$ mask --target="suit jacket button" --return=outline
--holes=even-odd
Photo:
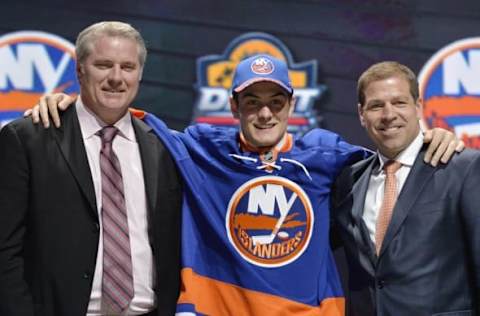
[[[85,273],[84,271],[83,278],[85,279],[89,279],[90,277],[90,273],[86,271]]]
[[[99,223],[94,223],[92,230],[92,231],[96,233],[97,232],[99,232],[100,228]]]
[[[378,289],[382,289],[384,286],[385,285],[385,281],[383,280],[378,280],[377,285]]]

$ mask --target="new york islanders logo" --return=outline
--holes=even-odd
[[[73,95],[79,93],[79,86],[76,80],[75,69],[75,48],[71,43],[55,35],[36,31],[22,31],[7,34],[0,37],[0,126],[8,121],[17,117],[26,109],[36,104],[41,96],[46,93],[63,92]]]
[[[263,57],[257,59],[252,63],[251,68],[254,73],[261,75],[267,75],[273,72],[274,70],[274,66],[272,62],[268,59]]]
[[[228,126],[238,126],[238,121],[232,115],[230,110],[229,99],[233,76],[236,65],[243,59],[259,54],[266,54],[285,61],[289,67],[289,74],[296,98],[295,110],[289,121],[289,132],[301,134],[317,126],[318,118],[313,108],[314,102],[326,90],[325,85],[317,85],[317,61],[310,61],[299,63],[295,63],[288,48],[279,40],[271,35],[263,33],[247,33],[233,40],[228,46],[222,55],[211,55],[202,57],[197,60],[197,82],[198,98],[194,110],[193,121],[197,123],[207,123]],[[259,60],[251,66],[252,71],[259,74],[267,74],[273,72],[274,65],[266,59]]]
[[[454,131],[458,137],[462,139],[468,147],[480,149],[480,37],[455,41],[439,51],[428,61],[419,74],[420,93],[424,101],[424,116],[426,124],[430,127],[442,127]]]
[[[265,176],[253,179],[245,183],[235,191],[229,203],[226,219],[226,227],[229,240],[240,255],[247,261],[255,265],[268,268],[282,266],[290,263],[299,258],[309,245],[313,227],[314,217],[310,199],[299,185],[283,177],[271,176]]]

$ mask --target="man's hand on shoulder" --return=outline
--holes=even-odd
[[[457,138],[455,134],[451,131],[441,128],[435,128],[426,131],[424,135],[424,143],[429,143],[424,159],[425,162],[430,164],[435,167],[439,161],[443,163],[447,163],[452,157],[455,152],[461,152],[466,147],[463,141]]]
[[[44,127],[47,128],[50,126],[50,118],[53,122],[55,127],[60,127],[61,123],[59,114],[58,110],[65,111],[71,104],[75,102],[76,98],[63,93],[57,93],[53,94],[47,94],[41,97],[38,104],[29,109],[24,112],[24,117],[31,116],[33,123],[38,124],[41,120]]]

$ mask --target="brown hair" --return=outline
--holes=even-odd
[[[362,73],[358,80],[357,87],[357,95],[359,104],[363,107],[365,100],[365,90],[367,86],[371,83],[375,81],[383,80],[389,78],[398,76],[404,78],[408,82],[410,89],[411,95],[415,101],[419,99],[419,91],[418,82],[416,76],[412,70],[406,66],[397,62],[393,61],[387,61],[383,62],[377,63],[370,67]]]

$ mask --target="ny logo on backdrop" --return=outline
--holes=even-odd
[[[452,43],[443,48],[430,58],[419,74],[419,80],[421,97],[424,101],[424,117],[426,124],[430,127],[442,127],[454,131],[458,137],[462,139],[468,147],[480,149],[480,37],[460,40]]]
[[[78,94],[79,88],[75,72],[75,50],[74,45],[64,39],[52,34],[35,31],[22,31],[6,34],[0,37],[0,127],[9,121],[20,116],[24,110],[31,107],[38,102],[39,98],[45,93],[62,92],[72,95]]]

